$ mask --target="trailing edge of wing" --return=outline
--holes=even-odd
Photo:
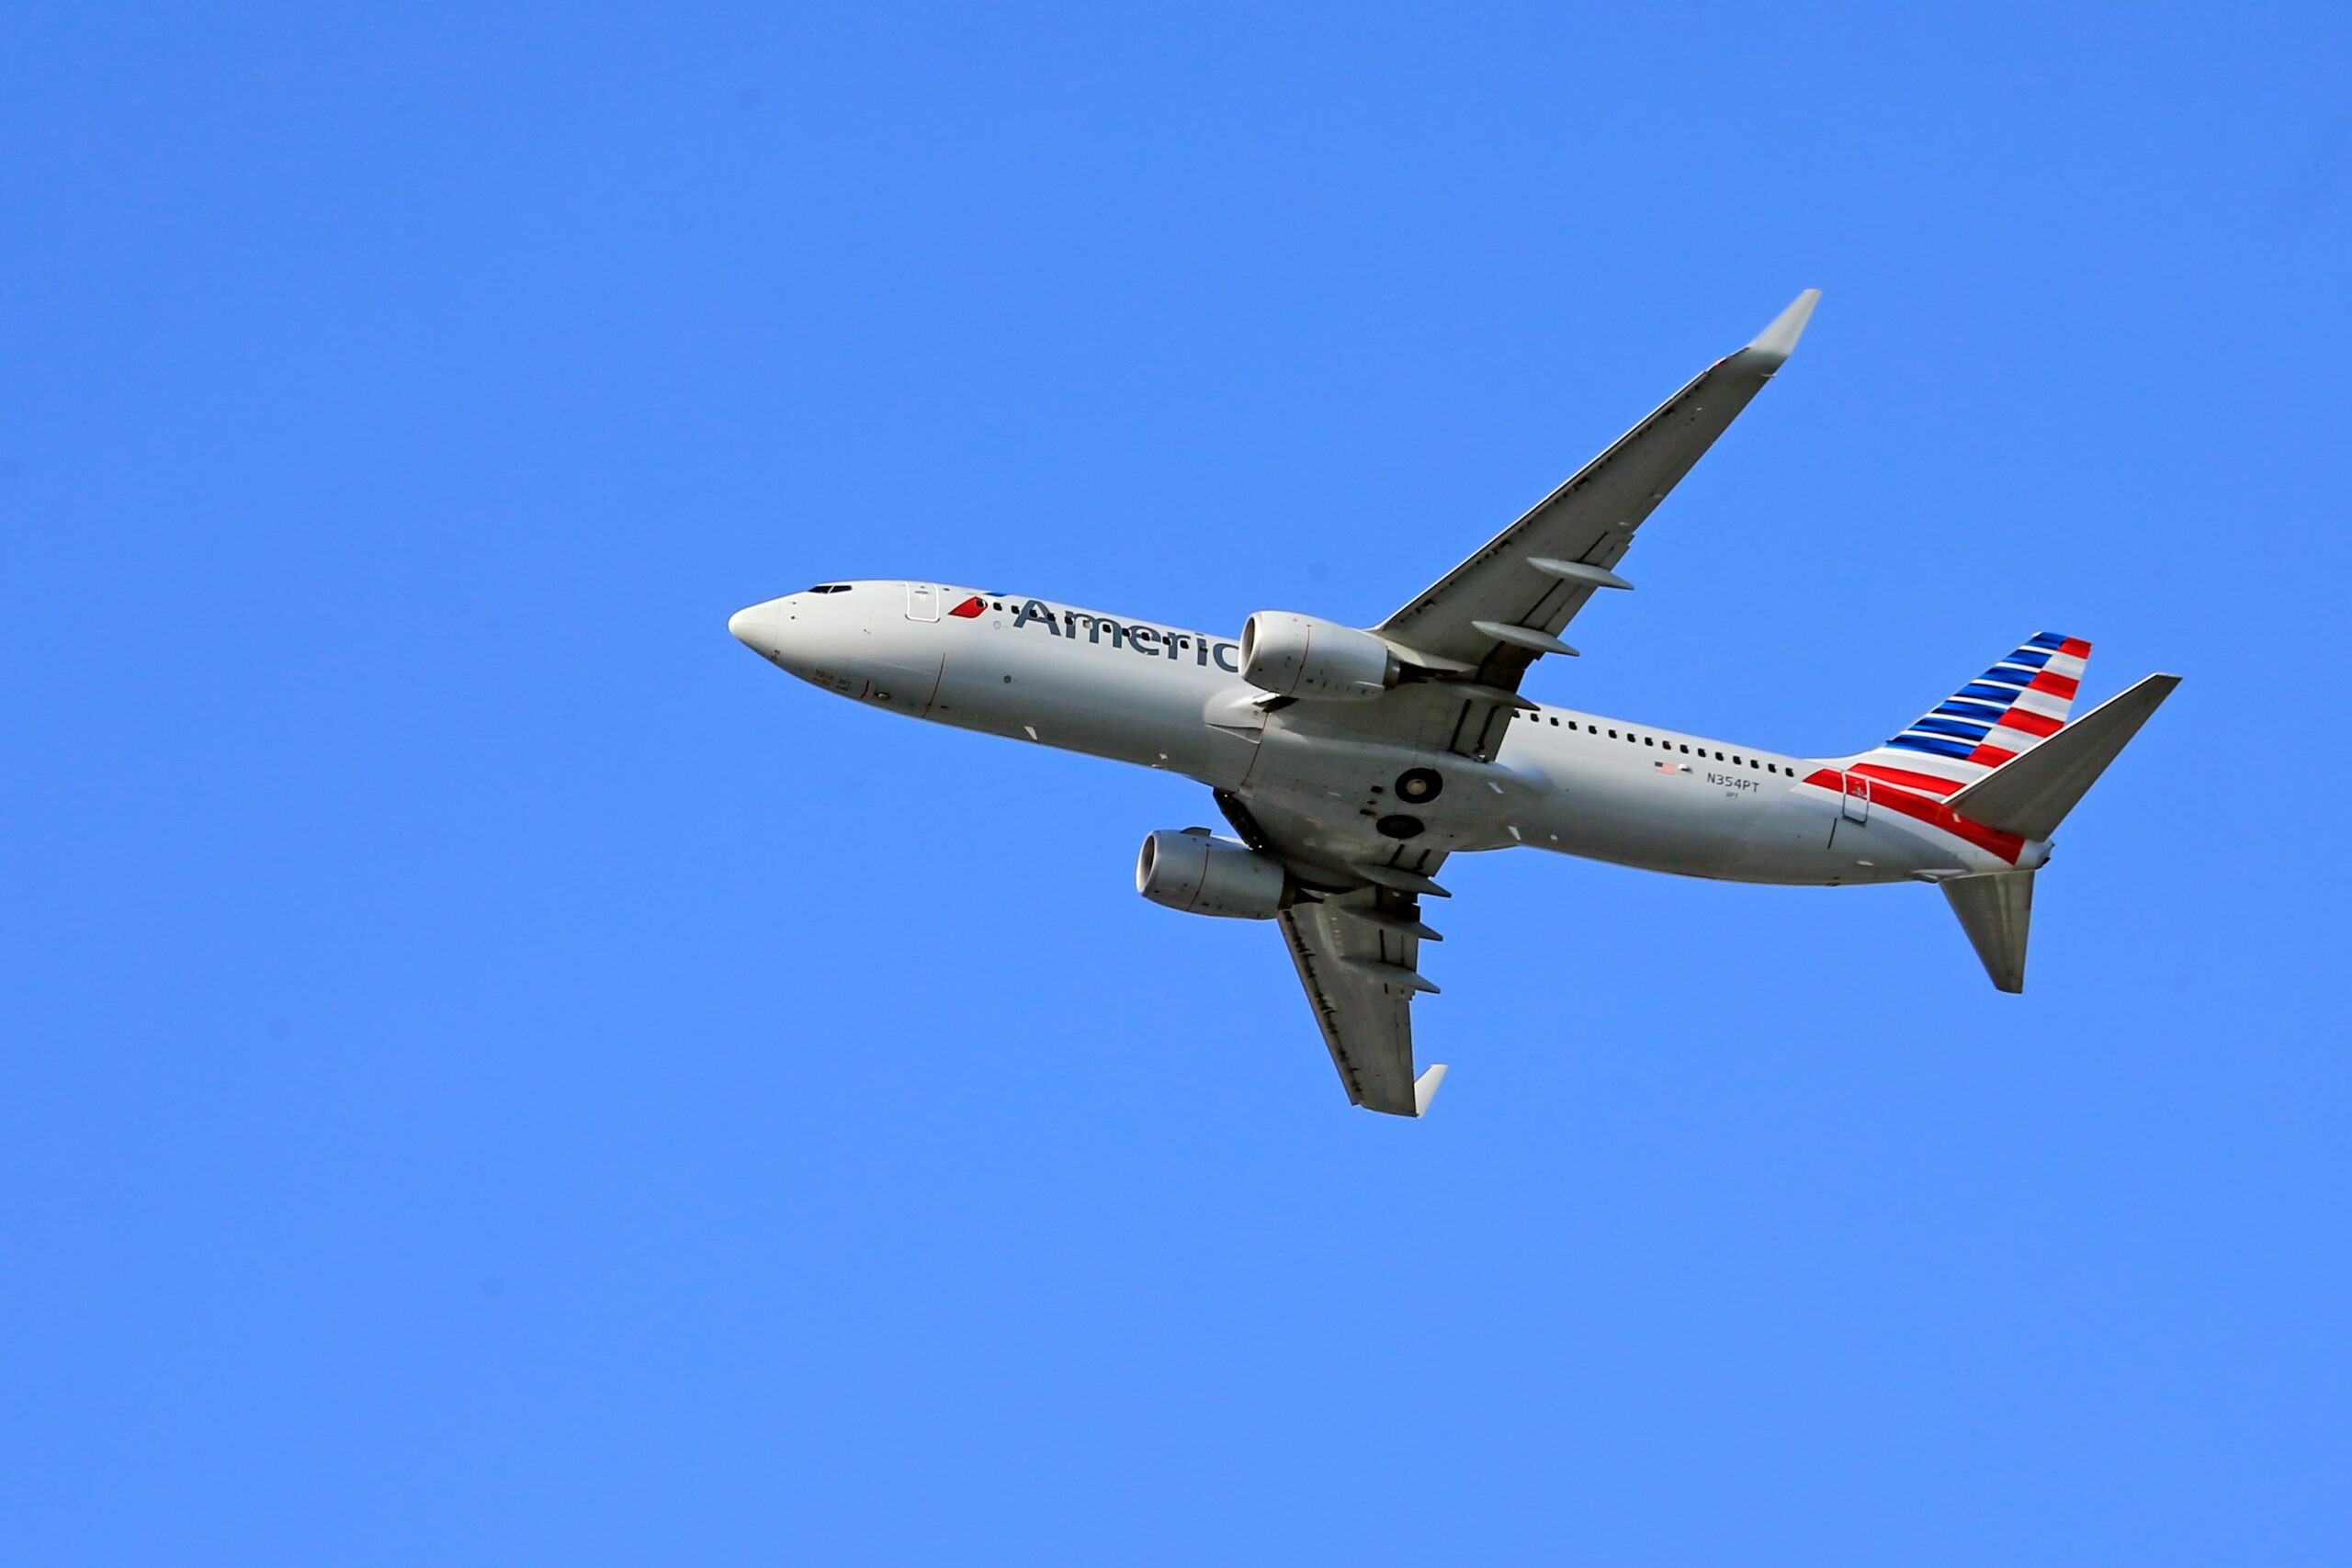
[[[1427,1099],[1414,1070],[1410,1003],[1417,990],[1428,985],[1417,976],[1418,938],[1394,926],[1342,922],[1351,904],[1373,904],[1379,891],[1368,889],[1295,906],[1281,914],[1279,922],[1333,1063],[1351,1102],[1369,1110],[1399,1116],[1417,1116]]]

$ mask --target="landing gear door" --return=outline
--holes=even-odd
[[[938,597],[935,585],[925,582],[908,582],[907,587],[907,616],[910,621],[935,622],[939,619]]]
[[[1845,820],[1859,824],[1866,823],[1869,816],[1871,785],[1868,778],[1848,773],[1844,777],[1844,791],[1842,806],[1842,815]]]

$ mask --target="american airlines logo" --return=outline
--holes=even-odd
[[[1013,628],[1018,630],[1040,624],[1053,637],[1084,638],[1093,646],[1105,644],[1148,657],[1180,660],[1189,653],[1197,666],[1207,667],[1213,660],[1216,668],[1229,673],[1238,673],[1238,642],[1208,638],[1199,634],[1125,622],[1086,611],[1055,608],[1031,598],[1020,604],[1014,613]],[[989,601],[973,594],[948,612],[952,618],[976,619],[988,609]]]

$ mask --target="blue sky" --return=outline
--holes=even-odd
[[[2342,807],[2352,124],[2342,7],[1755,8],[101,6],[25,4],[0,21],[0,1559],[28,1562],[2341,1562],[2352,1550]],[[2041,890],[2029,995],[1996,996],[1932,892],[1723,887],[1525,854],[1460,863],[1420,1034],[1454,1077],[1420,1125],[1349,1111],[1272,931],[1149,907],[1128,882],[1141,834],[1212,818],[1193,785],[888,717],[797,686],[724,635],[734,607],[831,577],[935,575],[1216,628],[1264,606],[1378,619],[1809,286],[1826,294],[1799,357],[1659,513],[1540,697],[1816,754],[1870,745],[2030,631],[2093,638],[2089,697],[2162,668],[2188,682],[2069,825]]]

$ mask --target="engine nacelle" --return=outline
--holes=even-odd
[[[1261,611],[1248,617],[1240,642],[1241,677],[1266,692],[1295,698],[1359,700],[1374,696],[1396,683],[1399,671],[1398,660],[1383,641],[1364,632],[1295,613]]]
[[[1150,900],[1181,911],[1217,917],[1265,919],[1274,918],[1284,905],[1288,878],[1281,863],[1239,843],[1197,829],[1153,831],[1143,841],[1136,874],[1137,891]]]

